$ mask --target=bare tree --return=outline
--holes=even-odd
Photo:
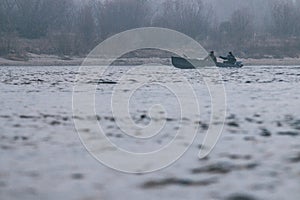
[[[299,11],[300,13],[299,7],[294,6],[292,2],[290,1],[278,0],[273,3],[272,10],[272,15],[273,23],[272,30],[271,30],[273,35],[282,37],[285,36],[291,36],[296,34],[300,18]]]
[[[211,8],[207,6],[200,0],[183,1],[179,0],[168,0],[163,3],[162,8],[159,12],[160,14],[154,21],[154,25],[174,29],[181,32],[185,33],[194,38],[198,38],[202,39],[207,36],[212,22],[212,12]]]
[[[232,13],[230,20],[220,23],[214,34],[213,34],[215,38],[213,43],[215,47],[223,51],[226,50],[231,49],[232,51],[237,50],[240,52],[244,51],[248,46],[249,43],[251,43],[254,34],[253,17],[247,9],[239,9],[235,11]]]
[[[246,9],[241,7],[233,12],[232,17],[226,17],[226,21],[218,21],[212,6],[203,0],[163,0],[157,8],[147,0],[88,0],[84,1],[72,0],[0,0],[0,54],[4,54],[21,49],[33,52],[67,54],[82,54],[88,52],[94,45],[112,35],[133,28],[148,26],[159,26],[174,29],[184,33],[200,41],[205,47],[218,50],[231,49],[240,52],[248,48],[273,49],[273,46],[282,47],[279,54],[283,54],[288,52],[285,48],[291,49],[295,52],[299,52],[300,36],[300,1],[276,0],[266,0],[270,4],[259,12],[251,6]],[[232,13],[234,0],[231,0],[227,9],[222,16]],[[261,14],[258,20],[257,12]],[[250,52],[257,52],[257,49]],[[264,15],[265,19],[261,20]]]
[[[253,17],[247,9],[238,9],[232,14],[231,19],[231,35],[233,39],[233,41],[235,41],[237,45],[243,45],[249,41],[253,36],[254,31],[253,22]]]
[[[14,1],[4,0],[0,0],[0,55],[7,54],[10,52],[15,51],[17,50],[16,46],[16,42],[17,36],[15,32],[15,27],[16,29],[15,22],[16,6]]]
[[[67,0],[25,0],[27,1],[21,0],[14,0],[15,3],[18,9],[17,15],[15,17],[17,20],[16,24],[17,30],[21,36],[28,38],[39,38],[45,36],[48,32],[48,28],[52,26],[57,28],[69,24],[64,21],[66,17],[67,9],[71,9],[71,2]]]
[[[112,34],[113,34],[130,29],[149,25],[149,22],[147,20],[147,13],[149,9],[148,6],[147,1],[143,0],[110,0],[112,1],[107,1],[103,3],[101,11],[101,15],[99,17],[99,21],[103,39]]]
[[[78,40],[79,44],[78,48],[79,48],[84,52],[88,51],[91,48],[95,45],[96,35],[96,28],[95,19],[93,15],[93,10],[91,5],[89,4],[85,5],[84,6],[79,12],[77,28],[76,34],[77,33],[79,41]]]

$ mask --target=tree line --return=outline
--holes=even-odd
[[[271,56],[275,57],[286,56],[294,57],[300,55],[300,4],[285,0],[275,0],[269,1],[269,9],[262,21],[263,26],[257,26],[254,13],[248,8],[240,8],[234,11],[229,19],[223,20],[217,20],[215,10],[211,5],[200,0],[191,0],[187,1],[177,0],[166,0],[156,6],[148,0],[111,0],[107,1],[91,0],[80,3],[74,0],[0,0],[0,55],[26,52],[65,55],[85,55],[96,45],[110,36],[123,31],[134,28],[152,26],[170,28],[184,33],[197,40],[206,48],[222,52],[228,50],[236,51],[239,56],[246,57],[256,57]]]

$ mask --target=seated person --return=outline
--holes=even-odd
[[[227,54],[227,57],[220,56],[221,59],[225,60],[224,63],[233,64],[235,64],[237,60],[236,59],[234,55],[233,56],[232,52],[229,52],[228,56]]]
[[[209,55],[203,60],[208,61],[214,61],[212,62],[217,63],[217,59],[215,55],[214,56],[214,51],[211,51]]]

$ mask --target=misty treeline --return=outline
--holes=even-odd
[[[255,20],[255,13],[248,8],[242,7],[235,10],[227,20],[217,19],[214,7],[207,2],[200,0],[166,0],[158,4],[152,2],[148,0],[109,0],[105,1],[93,0],[86,1],[70,0],[0,0],[0,55],[11,53],[24,53],[29,52],[39,54],[78,55],[84,55],[103,40],[119,32],[134,28],[153,26],[169,28],[185,33],[198,41],[208,50],[213,49],[219,52],[230,50],[242,57],[259,57],[268,56],[279,57],[284,56],[295,57],[300,55],[300,4],[287,0],[275,0],[269,1],[269,12],[265,14],[263,18],[259,19],[260,23]]]

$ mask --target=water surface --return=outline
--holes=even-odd
[[[188,70],[183,71],[167,67],[161,69],[163,76],[152,84],[146,85],[135,93],[130,101],[130,113],[134,122],[142,127],[149,124],[148,110],[153,105],[162,104],[168,114],[163,120],[169,118],[161,134],[147,140],[138,140],[123,133],[115,123],[109,104],[112,92],[119,80],[131,67],[113,67],[98,79],[87,84],[97,84],[96,97],[96,109],[100,124],[111,141],[129,151],[145,152],[152,151],[165,145],[172,140],[181,121],[180,108],[175,95],[162,86],[164,82],[182,83],[176,77],[183,75],[193,86],[200,103],[200,115],[187,118],[185,123],[200,124],[196,140],[187,153],[178,161],[170,167],[155,173],[144,175],[131,175],[119,173],[100,164],[86,151],[80,140],[74,127],[72,109],[72,93],[79,67],[0,67],[0,74],[0,155],[0,199],[121,199],[229,199],[239,195],[245,198],[278,200],[283,199],[299,199],[300,177],[300,112],[299,108],[300,90],[300,66],[254,66],[237,69],[219,69],[222,77],[214,77],[214,69]],[[202,77],[207,77],[217,84],[225,84],[227,100],[227,112],[225,126],[221,138],[216,147],[207,159],[199,160],[197,156],[203,139],[210,122],[211,109],[209,93]],[[147,70],[141,70],[138,75],[148,77],[153,75]],[[129,79],[128,84],[139,80]],[[133,134],[140,134],[132,127]],[[81,120],[89,120],[88,117]]]

